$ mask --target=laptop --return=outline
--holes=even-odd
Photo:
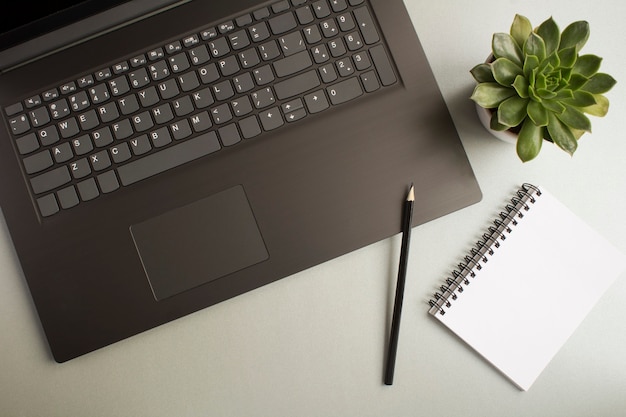
[[[62,363],[399,233],[402,202],[411,183],[415,186],[414,226],[471,205],[482,198],[479,187],[402,0],[357,0],[99,1],[49,2],[29,9],[26,21],[2,34],[0,86],[0,205],[54,360]]]

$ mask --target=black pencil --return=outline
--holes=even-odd
[[[411,184],[403,209],[402,228],[402,241],[399,266],[391,330],[385,375],[384,382],[387,385],[392,385],[393,383],[400,324],[402,307],[408,260],[408,256],[414,200],[414,188]]]

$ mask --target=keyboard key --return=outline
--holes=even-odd
[[[262,45],[258,48],[261,58],[265,61],[272,60],[280,56],[280,50],[276,42],[272,40]]]
[[[72,159],[74,155],[72,151],[71,146],[68,142],[65,142],[53,148],[52,149],[52,153],[56,163],[63,163],[68,161]]]
[[[357,78],[353,77],[329,87],[326,89],[330,100],[333,105],[335,105],[343,103],[353,99],[363,94],[363,91],[359,82]]]
[[[130,147],[134,155],[142,155],[148,153],[152,148],[148,139],[147,135],[142,135],[129,140]]]
[[[279,35],[289,31],[296,28],[297,24],[296,20],[292,12],[288,12],[270,19],[269,23],[271,30],[274,35]]]
[[[245,139],[249,139],[253,137],[257,136],[262,133],[262,131],[256,116],[252,115],[240,121],[239,124],[240,130],[241,128],[242,135]]]
[[[296,15],[300,24],[304,25],[313,22],[315,18],[314,19],[313,13],[310,8],[311,7],[307,5],[296,9]]]
[[[221,37],[214,40],[208,44],[210,52],[214,58],[218,58],[224,56],[230,52],[230,47],[229,49],[228,43],[225,37]]]
[[[113,143],[114,140],[110,128],[106,126],[102,128],[95,131],[91,134],[95,147],[103,147]]]
[[[19,153],[23,155],[33,152],[39,148],[39,143],[35,134],[31,133],[23,137],[16,139],[16,143]]]
[[[227,103],[225,103],[216,107],[211,110],[211,114],[216,125],[217,124],[222,124],[227,122],[231,120],[233,116],[231,112]]]
[[[41,105],[42,101],[39,95],[35,95],[25,100],[24,103],[26,106],[26,108],[32,108]]]
[[[162,127],[150,133],[149,136],[153,146],[158,148],[167,145],[173,141],[167,128],[167,127]]]
[[[171,129],[174,140],[181,140],[186,138],[192,134],[191,127],[188,120],[183,119],[170,125],[170,129]]]
[[[240,50],[250,45],[250,41],[247,35],[245,30],[241,30],[228,35],[229,42],[233,50]]]
[[[274,64],[274,69],[278,77],[283,77],[294,74],[309,67],[313,65],[313,63],[307,50],[304,50],[294,55],[292,55],[277,61]]]
[[[380,40],[379,36],[375,27],[371,16],[366,6],[354,10],[354,16],[363,36],[365,43],[369,45],[377,42]]]
[[[57,128],[53,125],[52,125],[38,131],[38,136],[42,146],[47,146],[55,143],[59,141],[59,134]]]
[[[370,54],[374,63],[376,69],[381,80],[382,85],[387,86],[394,84],[397,80],[394,72],[388,57],[384,49],[383,45],[378,45],[370,49]]]
[[[87,158],[82,158],[69,164],[71,173],[74,178],[79,179],[86,177],[91,173],[91,169],[87,160]]]
[[[5,112],[7,116],[12,116],[24,110],[22,103],[20,102],[19,102],[12,105],[5,107]]]
[[[274,87],[276,94],[279,100],[287,99],[305,92],[320,85],[320,81],[318,76],[316,70],[311,70],[276,84]]]
[[[285,57],[288,57],[306,49],[306,46],[302,37],[301,32],[297,31],[284,36],[278,39],[279,44],[283,53]]]
[[[245,51],[239,53],[238,57],[243,68],[250,68],[256,65],[260,62],[260,59],[256,49],[252,48]]]
[[[201,132],[206,130],[212,127],[212,122],[210,117],[208,111],[204,111],[190,117],[189,121],[190,119],[194,132]]]
[[[196,92],[192,94],[193,101],[197,109],[201,109],[209,106],[213,104],[214,100],[209,87],[203,89]]]
[[[87,201],[92,200],[99,196],[99,192],[94,178],[90,178],[77,184],[78,191],[82,201]]]
[[[79,128],[76,119],[72,117],[63,121],[58,123],[58,127],[61,137],[65,138],[69,138],[79,133]]]
[[[312,6],[315,13],[318,18],[323,18],[328,16],[332,13],[328,5],[327,0],[318,0],[313,3]]]
[[[119,163],[124,162],[131,158],[131,154],[130,149],[127,143],[121,143],[117,146],[113,147],[109,150],[113,160],[115,163]]]
[[[197,35],[193,34],[193,35],[187,37],[183,39],[183,44],[186,48],[190,48],[198,44],[200,41],[199,37]]]
[[[37,203],[41,214],[44,218],[52,215],[58,212],[59,208],[53,193],[42,197],[37,199]]]
[[[33,191],[36,194],[40,194],[54,189],[64,184],[68,183],[71,179],[68,168],[66,166],[62,166],[35,177],[30,180]]]
[[[251,95],[255,108],[259,109],[267,107],[275,103],[275,98],[272,89],[269,87],[262,89],[255,92]]]
[[[317,113],[329,108],[329,104],[323,90],[318,91],[314,92],[303,97],[305,101],[309,113]]]
[[[266,22],[261,22],[254,25],[249,28],[249,33],[251,38],[253,42],[259,42],[264,40],[270,37],[270,34]]]
[[[78,116],[78,120],[80,124],[81,130],[89,130],[95,128],[100,123],[97,116],[95,110],[89,110],[89,111]]]
[[[195,65],[199,65],[209,61],[210,57],[207,47],[205,45],[201,45],[188,51],[191,61]]]
[[[283,125],[284,123],[278,107],[274,107],[260,113],[259,112],[259,117],[264,130],[267,131],[273,130]]]
[[[124,119],[119,122],[112,125],[113,132],[116,139],[121,140],[130,137],[133,133],[131,123],[129,119]]]
[[[269,64],[264,66],[253,70],[253,74],[256,80],[257,85],[261,86],[267,84],[271,82],[275,79],[272,71]]]
[[[29,118],[33,127],[43,126],[50,121],[50,116],[46,107],[39,107],[38,109],[32,110],[28,112]]]
[[[75,206],[79,203],[79,199],[74,186],[70,186],[65,188],[58,191],[57,196],[60,204],[63,209],[67,209]]]
[[[120,187],[119,183],[116,176],[115,172],[111,170],[103,173],[97,176],[97,181],[101,191],[106,194],[116,190]]]
[[[270,16],[270,12],[268,8],[267,7],[263,7],[263,8],[257,10],[253,12],[254,19],[257,20],[261,20]]]
[[[219,150],[221,148],[219,141],[215,132],[211,131],[173,146],[168,147],[158,152],[153,153],[137,160],[117,168],[121,183],[125,186],[129,185],[196,159]]]
[[[279,13],[289,9],[289,3],[287,0],[283,0],[273,4],[271,7],[273,12],[275,13]]]
[[[348,12],[338,16],[337,19],[341,31],[344,32],[351,30],[355,27],[355,23],[351,13]]]
[[[29,174],[37,173],[52,166],[54,162],[53,161],[49,151],[45,150],[43,151],[28,157],[23,160],[25,171]]]
[[[30,124],[26,115],[22,114],[9,120],[9,124],[14,135],[19,135],[26,132],[30,129]]]
[[[374,71],[368,71],[368,72],[361,74],[360,77],[364,87],[365,91],[369,93],[374,91],[380,88],[380,85]]]
[[[99,104],[106,101],[111,97],[107,89],[106,84],[102,83],[95,86],[89,89],[91,100],[93,104]]]
[[[106,149],[99,152],[90,156],[89,159],[92,167],[94,171],[101,171],[111,166],[111,162]]]
[[[346,0],[330,0],[330,3],[332,8],[334,12],[339,12],[345,10],[348,6],[346,2]]]
[[[218,129],[219,136],[224,147],[225,146],[231,146],[241,141],[241,138],[238,130],[236,124],[232,123],[232,124],[227,125]]]

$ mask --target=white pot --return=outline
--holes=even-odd
[[[485,128],[490,133],[495,137],[505,142],[512,144],[516,144],[518,135],[512,132],[507,130],[503,131],[497,131],[490,128],[490,123],[492,112],[488,109],[486,109],[476,104],[477,114],[478,112],[479,119]]]

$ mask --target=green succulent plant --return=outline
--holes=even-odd
[[[526,17],[516,14],[509,33],[494,33],[492,43],[492,59],[475,66],[470,72],[478,83],[471,97],[480,107],[492,109],[491,128],[495,130],[512,130],[518,134],[516,150],[521,160],[525,162],[534,158],[539,154],[544,139],[552,142],[571,155],[576,151],[578,139],[586,132],[591,132],[591,123],[586,114],[601,117],[607,114],[610,101],[603,95],[617,83],[610,75],[598,72],[602,59],[594,54],[580,55],[580,51],[587,41],[590,33],[588,22],[578,21],[567,26],[561,33],[554,19],[550,18],[534,29]]]

